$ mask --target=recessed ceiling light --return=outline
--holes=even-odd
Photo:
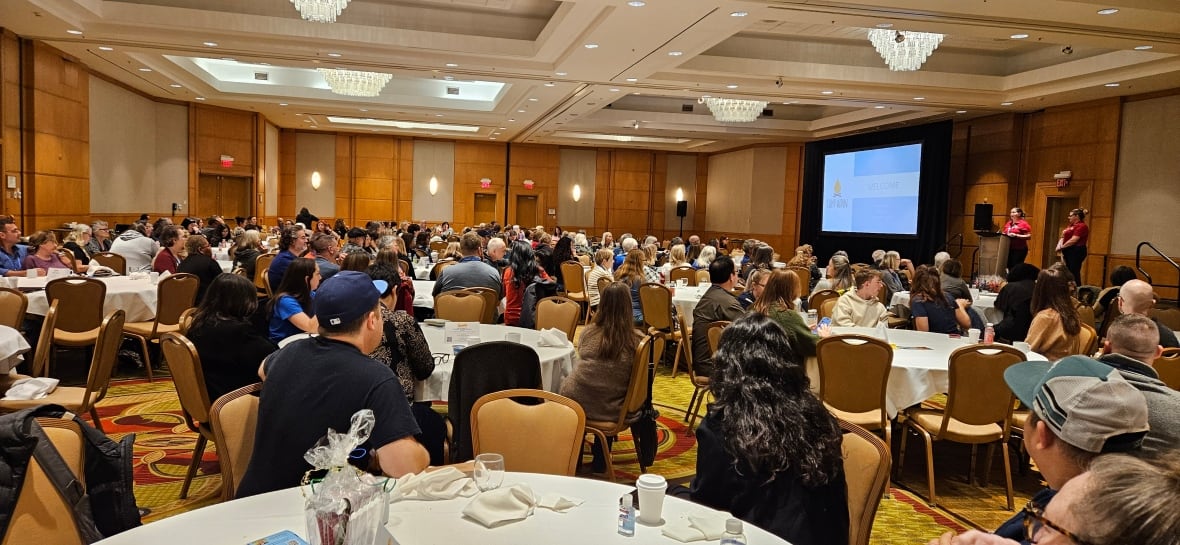
[[[506,127],[498,127],[498,130],[506,130]]]
[[[958,110],[957,109],[956,114],[964,114],[968,112],[965,110]]]
[[[285,107],[288,106],[288,103],[279,103],[277,104],[281,107]]]
[[[493,136],[489,137],[490,140],[497,140],[497,137]]]
[[[552,82],[546,82],[544,85],[544,86],[549,87],[554,87],[556,84]]]
[[[821,91],[821,94],[826,95],[830,95],[834,94],[834,91],[829,90],[828,90]]]
[[[1013,104],[1012,102],[1003,102],[999,105],[1004,106],[1009,106]]]
[[[98,49],[104,51],[113,51],[113,48],[108,46],[99,46]]]
[[[599,47],[600,46],[596,43],[588,43],[583,46],[587,49],[595,49]]]
[[[1141,51],[1149,50],[1153,49],[1153,46],[1149,45],[1139,45],[1141,46],[1137,46],[1133,49]]]
[[[642,0],[632,0],[628,2],[628,5],[632,7],[642,7],[646,5],[646,2]]]
[[[149,68],[139,68],[138,70],[142,72],[152,72],[153,70]]]
[[[526,113],[526,110],[522,109],[518,109],[517,112],[518,113]]]
[[[925,100],[925,97],[914,97],[913,100],[917,101],[921,101]]]
[[[78,30],[74,29],[69,29],[66,31],[68,34],[75,35],[82,35],[83,31]]]
[[[531,97],[527,99],[529,100],[527,101],[533,102],[537,102],[539,99],[535,97]]]
[[[516,120],[515,118],[511,118],[507,121],[511,122],[515,122]]]
[[[894,25],[891,23],[880,23],[876,25],[874,25],[878,28],[892,28]]]
[[[1019,33],[1010,35],[1011,40],[1012,39],[1025,39],[1029,37],[1029,35],[1025,33]]]
[[[738,88],[738,85],[736,84],[729,84],[725,86],[729,89],[734,89]]]
[[[445,66],[451,68],[457,67],[460,66],[456,63],[446,63]]]
[[[626,81],[629,82],[633,83],[638,81],[638,79],[636,78],[626,78]]]
[[[1106,8],[1096,11],[1100,15],[1111,15],[1119,12],[1119,9],[1115,8]]]
[[[1118,87],[1120,84],[1116,82],[1111,82],[1113,83],[1107,83],[1103,86],[1108,87]]]
[[[201,101],[205,101],[206,100],[205,97],[195,97],[195,100]]]
[[[610,88],[609,91],[612,92],[619,92],[619,89],[617,88]]]
[[[670,56],[679,56],[684,55],[682,51],[675,50],[677,51],[671,51],[667,54]]]
[[[364,108],[360,108],[359,111],[362,112],[368,112],[369,110]]]
[[[435,114],[435,117],[444,117],[444,114]]]
[[[735,11],[730,13],[730,16],[735,17],[744,17],[748,15],[748,12],[744,11]]]
[[[558,76],[565,76],[569,73],[567,72],[562,71],[560,72],[556,72],[554,73]]]
[[[204,45],[208,47],[217,47],[219,43],[210,41],[203,42],[203,46]]]
[[[885,107],[886,106],[878,105],[873,107],[875,108],[873,109],[884,109]]]
[[[170,87],[175,88],[182,88],[182,85],[173,83],[174,84],[170,84]]]

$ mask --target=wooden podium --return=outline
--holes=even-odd
[[[1009,237],[993,232],[979,232],[978,267],[976,271],[976,275],[991,275],[1006,277],[1006,267],[1010,241]]]

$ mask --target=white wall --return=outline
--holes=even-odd
[[[432,224],[443,221],[453,221],[454,175],[454,144],[450,142],[442,142],[422,140],[415,140],[413,144],[413,195],[412,208],[415,221],[426,221]],[[432,196],[428,189],[429,180],[432,176],[438,179],[438,193]]]
[[[594,226],[595,189],[595,181],[597,161],[597,151],[581,149],[561,149],[560,154],[560,161],[558,179],[558,209],[557,224],[563,226],[580,226]],[[572,197],[572,189],[575,184],[580,186],[581,194],[579,202],[575,202]]]
[[[1128,102],[1123,105],[1119,161],[1115,190],[1112,224],[1112,254],[1134,255],[1138,242],[1149,241],[1170,257],[1180,255],[1180,235],[1170,214],[1180,209],[1180,118],[1180,96],[1174,95],[1154,99]]]
[[[335,187],[336,183],[335,164],[335,155],[336,135],[332,134],[304,133],[296,133],[296,167],[295,180],[296,198],[295,207],[297,211],[305,207],[316,217],[335,217]],[[314,189],[311,183],[313,172],[319,172],[321,184],[319,190]]]
[[[188,199],[188,115],[186,107],[155,102],[96,77],[90,77],[89,84],[91,212],[95,214],[168,213],[172,202],[182,203]]]

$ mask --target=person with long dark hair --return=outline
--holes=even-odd
[[[691,499],[756,525],[796,545],[836,545],[848,543],[849,519],[842,451],[842,434],[835,419],[812,393],[804,368],[791,362],[796,358],[785,331],[764,314],[754,313],[742,317],[725,329],[712,360],[714,367],[710,388],[716,400],[696,431],[698,446],[696,475],[691,484]]]
[[[1010,238],[1007,265],[1009,271],[1018,264],[1024,262],[1028,252],[1028,241],[1031,237],[1031,227],[1025,219],[1025,212],[1020,207],[1014,207],[1010,210],[1009,219],[1001,229],[1001,233]]]
[[[598,311],[590,323],[583,330],[578,348],[579,362],[570,376],[562,382],[560,393],[578,402],[585,410],[587,420],[600,421],[615,421],[625,400],[631,376],[633,361],[640,337],[630,318],[630,290],[627,284],[620,282],[610,283],[600,296]],[[604,448],[596,442],[593,446],[593,470],[600,473],[605,470]],[[637,414],[627,416],[638,418]]]
[[[505,299],[504,324],[514,326],[519,324],[525,290],[535,277],[539,276],[543,279],[550,279],[542,268],[538,266],[531,244],[524,241],[515,241],[509,255],[510,266],[503,271],[503,291]]]
[[[1056,249],[1061,255],[1066,267],[1073,276],[1074,281],[1079,285],[1083,284],[1081,273],[1081,265],[1087,255],[1087,246],[1089,229],[1084,220],[1088,211],[1081,208],[1070,210],[1068,218],[1068,224],[1057,244]]]
[[[562,236],[557,241],[551,254],[551,258],[554,269],[551,273],[555,277],[560,290],[564,290],[564,278],[561,269],[561,264],[567,261],[576,260],[573,249],[573,238]],[[581,287],[575,286],[575,289],[569,291],[581,291]]]
[[[1027,263],[1021,262],[1014,265],[1008,272],[1007,283],[1001,288],[994,304],[995,308],[1003,313],[1003,319],[994,326],[996,337],[1001,340],[1011,342],[1024,341],[1026,337],[1033,318],[1031,307],[1031,301],[1036,279],[1040,271],[1037,267]]]
[[[969,300],[954,297],[943,290],[938,269],[928,266],[920,266],[916,272],[915,278],[911,283],[911,309],[913,317],[914,328],[919,331],[953,334],[959,334],[961,329],[970,328],[971,324],[966,308],[970,304]]]
[[[256,288],[250,280],[234,274],[222,274],[215,277],[210,284],[206,297],[200,300],[187,335],[198,351],[210,400],[214,400],[231,391],[258,381],[257,369],[265,357],[278,347],[252,325],[251,318],[257,308]]]
[[[269,338],[276,343],[287,337],[304,332],[317,334],[318,324],[312,304],[314,292],[318,287],[321,275],[314,260],[299,258],[292,261],[268,306],[267,311],[269,318]]]
[[[1082,347],[1079,345],[1081,326],[1080,318],[1072,301],[1069,272],[1055,267],[1049,267],[1039,272],[1034,288],[1031,300],[1031,310],[1033,317],[1026,339],[1032,350],[1043,355],[1050,361],[1055,361],[1068,355],[1079,354]]]

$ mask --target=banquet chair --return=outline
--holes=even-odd
[[[74,277],[54,279],[46,284],[45,293],[48,301],[58,300],[58,316],[52,337],[52,344],[70,347],[89,347],[96,343],[102,321],[107,288],[102,281],[90,278]]]
[[[820,319],[825,318],[831,318],[838,300],[837,298],[825,299],[818,308],[817,314]]]
[[[458,322],[479,322],[484,317],[486,305],[483,297],[479,294],[465,290],[458,290],[441,293],[435,297],[435,318]]]
[[[1089,325],[1083,321],[1081,324],[1081,329],[1079,333],[1078,343],[1079,353],[1088,357],[1092,357],[1095,353],[1097,349],[1097,344],[1099,339],[1098,335],[1093,326]]]
[[[810,295],[808,299],[808,309],[815,309],[819,313],[820,317],[830,317],[830,311],[826,315],[822,313],[821,308],[823,303],[828,300],[835,300],[839,298],[839,293],[834,290],[824,289]]]
[[[801,298],[805,294],[809,294],[810,271],[807,267],[795,266],[790,266],[786,268],[795,274],[796,282],[796,292]]]
[[[152,321],[130,322],[124,325],[124,335],[138,340],[141,346],[149,383],[154,380],[149,344],[158,343],[161,335],[168,332],[175,332],[180,330],[181,315],[193,306],[200,283],[198,276],[187,273],[172,274],[159,281],[157,288],[157,303],[155,317]]]
[[[1079,305],[1074,308],[1076,308],[1080,322],[1095,328],[1096,320],[1094,310],[1091,306],[1085,305]],[[1104,328],[1108,323],[1104,322],[1103,324]]]
[[[448,247],[448,243],[444,241],[429,242],[429,247],[431,252],[442,252]]]
[[[255,276],[253,280],[258,291],[259,298],[265,295],[268,298],[272,296],[271,289],[267,275],[269,267],[276,255],[272,253],[265,253],[258,256],[255,262]]]
[[[536,389],[511,389],[486,394],[475,401],[470,414],[471,441],[474,454],[497,453],[503,455],[506,471],[574,476],[580,457],[586,418],[582,408],[575,400],[553,393]],[[513,398],[529,398],[542,401],[537,404],[523,404]],[[521,430],[528,430],[528,441],[521,441]]]
[[[659,362],[666,345],[664,339],[648,335],[639,342],[633,361],[632,370],[627,390],[617,418],[612,421],[602,421],[586,420],[584,433],[592,434],[597,442],[601,445],[606,462],[606,474],[609,479],[616,481],[609,438],[613,439],[631,426],[628,417],[637,413],[642,409],[647,398],[648,372],[649,361]],[[647,467],[641,467],[641,473],[646,473]]]
[[[175,332],[163,333],[160,340],[161,350],[169,366],[173,381],[188,428],[197,434],[197,439],[192,452],[192,458],[180,491],[179,499],[186,499],[190,486],[199,466],[209,440],[217,441],[210,420],[211,405],[197,348],[186,337]]]
[[[709,273],[707,269],[696,270],[696,277],[697,281],[696,285],[700,285],[702,283],[710,283],[711,279]]]
[[[907,411],[905,425],[923,438],[925,444],[930,505],[937,505],[933,463],[933,441],[945,440],[973,445],[967,481],[972,482],[979,444],[989,444],[982,483],[986,484],[995,443],[999,441],[1002,451],[1007,497],[1007,510],[1013,510],[1012,482],[1008,446],[1010,431],[1010,420],[1014,405],[1013,396],[1002,376],[1006,368],[1027,359],[1024,353],[1009,346],[998,344],[975,344],[956,349],[949,357],[949,388],[944,411],[921,409]],[[903,468],[908,433],[903,433],[900,444],[898,472]]]
[[[127,275],[126,266],[126,259],[121,255],[113,253],[109,252],[99,252],[92,255],[91,259],[98,264],[112,269],[118,274],[123,275]]]
[[[259,402],[258,392],[262,390],[262,383],[256,383],[239,388],[220,397],[211,405],[210,418],[215,438],[223,482],[222,501],[232,500],[248,466],[253,450]]]
[[[816,347],[817,364],[819,375],[819,397],[829,411],[841,420],[871,431],[882,430],[886,444],[891,444],[891,422],[886,409],[887,386],[894,356],[892,347],[885,341],[862,335],[836,335],[819,340]]]
[[[678,344],[682,342],[683,331],[677,331],[674,326],[672,306],[672,294],[670,289],[663,285],[655,283],[644,283],[639,288],[639,296],[645,325],[647,325],[647,334],[664,339]],[[679,351],[673,359],[673,378],[678,364]]]
[[[686,280],[689,286],[697,286],[698,282],[696,272],[697,271],[690,266],[684,265],[671,268],[669,275],[669,283],[675,283],[682,279]]]
[[[567,297],[551,296],[541,299],[537,304],[535,329],[539,331],[546,329],[553,328],[563,331],[569,341],[573,342],[581,311],[580,305]]]
[[[1171,329],[1175,330],[1180,329],[1180,309],[1173,307],[1168,308],[1153,308],[1148,312],[1149,317],[1156,319]]]
[[[702,390],[707,391],[709,387],[710,377],[701,377],[696,375],[693,367],[691,329],[687,323],[688,317],[682,313],[677,316],[683,340],[677,347],[678,352],[677,356],[682,356],[691,382],[694,387],[694,397],[700,394]],[[685,422],[688,423],[688,413],[686,412]],[[673,376],[675,376],[676,368],[674,363]]]
[[[441,275],[444,269],[458,263],[459,262],[449,258],[435,264],[432,269],[429,276],[431,280],[437,280]]]
[[[18,290],[10,288],[0,288],[0,325],[8,326],[20,331],[23,325],[28,305],[28,300],[26,295]]]
[[[8,528],[0,545],[10,545],[21,543],[38,543],[58,545],[81,545],[87,543],[77,528],[74,507],[65,501],[49,477],[35,458],[30,457],[26,471],[24,481],[12,506]],[[36,422],[43,430],[48,439],[78,483],[83,483],[85,462],[85,443],[80,427],[71,420],[52,418],[37,418]]]
[[[577,261],[582,265],[587,267],[592,265],[591,255],[586,254],[582,254],[577,257]]]
[[[1180,348],[1168,348],[1163,351],[1161,356],[1154,361],[1153,366],[1162,381],[1169,387],[1175,390],[1180,390]]]
[[[71,250],[63,248],[56,252],[63,264],[65,264],[71,272],[77,272],[77,267],[76,258]]]
[[[874,519],[882,498],[888,490],[888,476],[891,464],[891,456],[888,444],[864,428],[839,419],[838,423],[843,432],[842,446],[843,464],[847,488],[849,523],[849,545],[868,545]]]
[[[0,399],[0,412],[11,412],[26,408],[49,404],[58,404],[75,413],[88,413],[96,429],[104,431],[96,407],[97,403],[105,398],[117,359],[117,354],[121,339],[125,313],[121,308],[106,317],[101,323],[85,386],[78,387],[58,386],[53,392],[42,398],[30,400]],[[42,348],[45,338],[43,333],[34,358],[34,376],[41,376],[38,372],[43,368],[49,347]],[[46,322],[54,320],[47,313]],[[51,312],[56,313],[57,309],[51,308]]]
[[[484,301],[484,312],[479,322],[489,324],[495,324],[497,316],[497,307],[499,303],[499,296],[495,289],[484,287],[473,287],[462,290],[480,295]]]
[[[709,393],[710,377],[701,377],[696,374],[691,361],[689,362],[690,375],[695,387],[687,408],[688,416],[688,430],[691,432],[701,407],[704,406],[704,399]],[[708,343],[711,353],[715,354],[719,345],[721,335],[725,327],[732,323],[729,321],[717,321],[711,323],[707,330]]]
[[[470,460],[473,456],[470,425],[471,408],[477,399],[489,393],[516,388],[542,389],[542,383],[539,355],[532,347],[508,341],[491,341],[469,346],[454,357],[448,392],[448,406],[447,417],[451,462]]]
[[[197,309],[194,307],[185,310],[180,316],[178,322],[178,332],[183,335],[187,335],[188,331],[191,326]]]
[[[585,305],[585,313],[579,312],[580,317],[583,313],[587,321],[589,318],[589,302],[586,284],[585,270],[579,262],[571,260],[564,262],[560,265],[561,271],[566,293],[565,297],[579,304],[579,310],[581,310],[581,306]]]

